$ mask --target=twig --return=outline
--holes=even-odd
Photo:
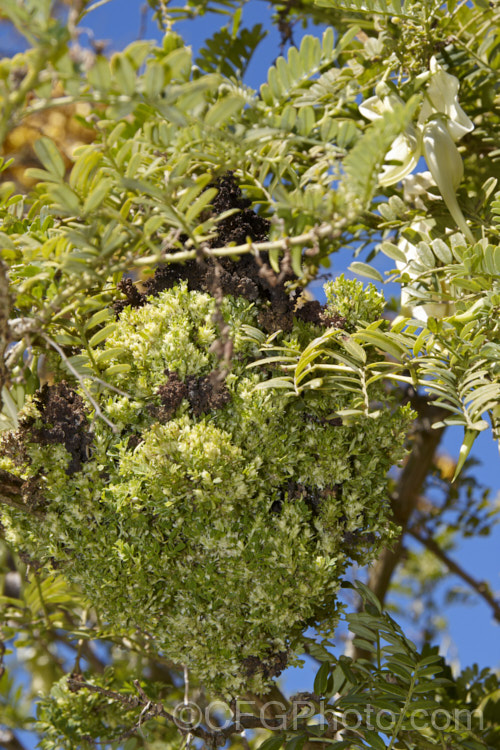
[[[14,509],[31,515],[40,520],[44,518],[43,514],[33,509],[22,503],[16,501],[0,493],[0,503],[8,506]]]
[[[483,581],[479,581],[474,578],[461,567],[456,561],[449,557],[437,543],[428,533],[422,534],[416,527],[408,527],[407,532],[434,554],[437,558],[443,562],[450,572],[455,574],[469,585],[478,595],[484,599],[491,608],[496,621],[500,623],[500,601],[496,600],[492,594],[487,583]]]
[[[30,335],[40,335],[58,352],[69,368],[85,389],[82,380],[82,376],[74,369],[63,351],[56,342],[40,329],[41,323],[33,318],[18,318],[8,321],[11,337],[20,338]],[[96,382],[124,397],[131,398],[130,394],[127,393],[108,382],[92,374],[91,379]],[[24,346],[24,341],[18,341],[9,354],[7,360],[7,364],[10,368],[14,363],[13,359],[18,356],[17,351],[14,356],[14,351],[20,348],[20,354],[23,350]]]
[[[210,740],[215,733],[209,732],[201,727],[194,728],[188,727],[184,728],[181,722],[170,713],[166,711],[161,703],[153,703],[144,692],[138,680],[134,680],[134,685],[138,692],[138,696],[125,695],[87,682],[79,676],[69,676],[67,683],[70,690],[76,692],[82,689],[86,689],[90,692],[97,693],[113,700],[117,701],[130,708],[147,707],[146,712],[141,711],[141,719],[132,729],[127,731],[120,739],[124,739],[132,734],[139,728],[141,723],[150,718],[161,716],[177,726],[181,733],[186,734],[190,732],[194,734],[205,741]]]
[[[70,676],[67,681],[69,689],[76,692],[84,688],[93,693],[97,693],[128,706],[134,708],[140,705],[140,700],[137,696],[125,695],[119,693],[87,682],[79,677],[74,676]]]
[[[35,584],[43,613],[45,622],[45,626],[49,632],[52,630],[52,623],[51,623],[49,610],[45,601],[39,575],[35,569],[34,574]]]
[[[93,381],[98,383],[115,392],[120,395],[130,399],[132,399],[131,395],[118,388],[106,381],[92,374],[91,378]]]
[[[73,667],[73,673],[81,673],[80,661],[84,644],[87,641],[83,638],[81,638],[77,641],[75,659],[75,663]],[[81,620],[81,624],[82,628],[84,627],[87,619],[87,611],[85,608],[82,613]]]
[[[167,7],[168,3],[167,0],[159,0],[159,4],[161,16],[161,20],[164,27],[164,32],[170,31],[172,24],[172,22],[169,16]]]
[[[142,40],[145,38],[147,27],[147,17],[149,9],[147,2],[142,5],[140,12],[140,22],[138,34],[137,36],[138,40]]]
[[[3,386],[8,382],[9,376],[8,369],[5,362],[5,356],[10,339],[9,324],[8,326],[10,301],[9,294],[9,288],[6,264],[0,258],[0,409],[2,404],[1,393]]]
[[[314,227],[303,234],[291,237],[284,237],[274,241],[250,242],[240,245],[212,248],[205,251],[206,256],[225,257],[250,253],[267,252],[274,249],[283,251],[292,246],[314,244],[320,239],[341,237],[342,228],[340,222],[338,224],[326,223]],[[163,255],[158,254],[137,259],[133,264],[138,267],[150,265],[155,262],[181,262],[194,259],[198,256],[199,250],[194,249]]]
[[[92,648],[92,644],[87,640],[83,639],[83,642],[80,649],[81,655],[92,667],[96,671],[101,674],[105,672],[106,665],[94,652]]]
[[[39,331],[39,335],[46,340],[49,345],[56,350],[63,360],[68,368],[76,378],[91,404],[94,408],[96,415],[102,419],[112,430],[115,434],[119,432],[118,427],[106,417],[100,409],[99,405],[85,385],[83,378],[73,366],[60,346],[43,331]]]
[[[184,705],[188,705],[189,701],[189,673],[188,669],[186,665],[185,664],[183,668],[184,676]]]
[[[184,736],[191,735],[202,740],[211,747],[215,748],[224,746],[228,738],[235,734],[241,735],[242,731],[246,729],[253,729],[282,730],[284,725],[282,712],[274,717],[255,716],[248,714],[239,715],[238,720],[223,729],[206,729],[200,725],[196,726],[186,725],[177,717],[167,711],[161,703],[155,703],[149,699],[138,680],[133,681],[138,694],[134,696],[122,694],[87,682],[79,675],[71,675],[68,679],[68,688],[75,692],[85,689],[121,703],[129,708],[141,708],[139,720],[120,737],[120,742],[136,732],[144,721],[154,718],[161,717],[175,725]],[[291,703],[286,702],[289,707],[285,716],[285,727],[289,720],[296,716],[297,707],[303,707],[305,698],[316,699],[317,695],[301,693],[293,697]]]
[[[184,706],[189,706],[189,672],[188,668],[185,664],[183,667],[184,683]],[[190,746],[192,738],[191,731],[186,735],[184,747],[188,750]]]
[[[104,5],[108,4],[112,0],[97,0],[97,1],[93,3],[90,7],[88,7],[82,15],[82,17]]]

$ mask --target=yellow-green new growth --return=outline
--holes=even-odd
[[[246,368],[260,354],[245,333],[245,326],[257,326],[255,306],[240,298],[226,297],[221,308],[235,342],[232,368],[225,382],[229,397],[220,408],[195,411],[191,385],[212,374],[219,362],[211,349],[218,335],[213,319],[215,300],[205,293],[188,292],[185,283],[163,293],[140,309],[125,309],[109,338],[93,350],[96,357],[108,351],[105,366],[128,365],[110,377],[111,384],[128,394],[96,393],[101,409],[120,428],[117,435],[101,420],[93,421],[90,455],[78,471],[67,474],[69,455],[63,445],[38,445],[26,438],[24,448],[28,457],[21,467],[5,456],[0,467],[39,483],[39,494],[45,499],[40,519],[6,507],[2,520],[8,540],[78,583],[105,620],[119,633],[147,632],[160,652],[176,663],[186,664],[207,686],[231,696],[246,688],[260,692],[292,660],[304,630],[316,622],[333,629],[337,616],[337,592],[350,559],[368,563],[392,534],[386,477],[389,467],[401,457],[410,411],[388,405],[378,419],[365,418],[347,427],[329,419],[333,409],[349,408],[350,394],[344,390],[329,394],[309,392],[292,399],[279,391],[254,389],[273,372]],[[282,345],[304,346],[319,334],[318,326],[296,321],[291,332],[280,337]],[[191,384],[172,412],[165,416],[158,389],[173,382]],[[368,316],[381,302],[359,287],[357,308]],[[348,308],[349,282],[334,285],[338,306]]]

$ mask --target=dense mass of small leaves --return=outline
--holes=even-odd
[[[186,0],[182,9],[152,0],[162,32],[159,44],[139,40],[112,54],[87,30],[100,3],[80,0],[65,14],[56,0],[0,0],[2,25],[24,36],[26,50],[0,60],[0,143],[8,162],[0,161],[0,363],[0,508],[0,744],[21,746],[14,729],[36,729],[43,750],[111,744],[131,749],[190,745],[184,734],[176,740],[156,701],[170,707],[184,696],[209,701],[218,692],[260,691],[302,650],[323,662],[313,687],[336,710],[354,709],[363,718],[360,728],[319,726],[305,718],[292,731],[275,731],[262,750],[299,750],[313,741],[351,747],[498,748],[499,682],[488,670],[466,670],[455,680],[434,649],[415,649],[368,595],[367,610],[348,617],[354,649],[374,654],[374,663],[335,654],[340,643],[316,638],[334,628],[338,617],[337,588],[349,561],[367,563],[391,540],[384,473],[399,456],[407,416],[387,394],[425,404],[418,383],[447,411],[443,424],[466,429],[459,461],[441,473],[443,502],[424,484],[406,532],[425,531],[451,555],[456,531],[482,533],[492,527],[493,511],[485,498],[456,500],[463,462],[477,435],[490,427],[500,437],[500,264],[499,119],[500,9],[498,2],[414,0],[272,0],[284,55],[259,46],[263,27],[245,28],[247,8],[237,0]],[[453,188],[464,220],[460,235],[441,188],[409,175],[401,184],[381,184],[381,172],[399,165],[389,152],[419,129],[435,62],[459,83],[458,102],[474,126],[458,146],[465,173]],[[403,290],[401,319],[384,317],[382,295],[341,278],[327,287],[328,307],[296,294],[325,267],[345,262],[353,249],[351,272],[384,281],[372,260],[379,250],[398,265],[389,274]],[[409,614],[427,610],[420,631],[432,640],[445,566],[407,548],[408,533],[396,550],[399,570],[419,587],[416,597],[400,586]],[[194,56],[173,22],[216,10],[222,24]],[[410,720],[412,711],[480,711],[448,731]],[[255,749],[263,738],[259,730],[247,736],[194,735],[193,745]],[[244,74],[257,50],[274,63],[257,89]],[[372,122],[358,106],[390,90],[390,110]],[[390,495],[394,510],[411,505],[404,471]],[[294,22],[318,20],[327,28],[321,36],[294,37]],[[395,719],[389,733],[369,723],[376,705]],[[420,411],[410,468],[430,430]],[[86,687],[73,691],[63,671],[85,672]],[[369,585],[389,584],[384,554]],[[471,585],[499,613],[487,583]],[[141,272],[158,264],[155,275],[146,281]],[[32,699],[41,694],[37,724]]]
[[[14,511],[6,513],[7,537],[37,557],[60,568],[120,631],[137,629],[150,635],[170,659],[190,666],[206,683],[219,690],[236,693],[244,683],[259,691],[289,663],[303,629],[332,615],[342,575],[350,559],[368,562],[391,532],[386,486],[386,470],[401,457],[409,411],[389,408],[377,419],[365,418],[349,428],[328,417],[350,403],[348,394],[309,394],[292,399],[271,389],[255,391],[255,385],[268,377],[265,371],[246,370],[246,365],[260,354],[245,329],[257,324],[258,308],[243,298],[225,297],[220,308],[234,344],[232,367],[222,384],[218,358],[213,349],[218,336],[215,298],[207,293],[191,292],[180,282],[138,308],[125,307],[105,342],[94,349],[93,357],[106,363],[109,381],[123,393],[95,393],[106,416],[119,428],[116,435],[100,418],[87,425],[92,442],[79,471],[63,442],[53,445],[54,425],[45,444],[40,439],[43,413],[39,396],[30,403],[23,441],[26,457],[21,467],[5,457],[1,466],[37,483],[43,504],[39,521]],[[304,345],[320,332],[319,327],[297,320],[282,343]],[[361,307],[379,304],[367,291]],[[58,383],[54,388],[67,394],[68,386]],[[79,405],[85,393],[73,398]],[[67,399],[61,418],[66,419]]]

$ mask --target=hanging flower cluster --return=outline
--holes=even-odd
[[[388,186],[398,182],[414,170],[421,156],[425,158],[432,177],[440,192],[453,219],[469,241],[474,242],[473,236],[465,220],[456,198],[456,190],[463,177],[463,163],[455,143],[473,129],[474,125],[458,103],[459,80],[446,72],[433,56],[430,62],[429,80],[424,99],[416,125],[410,125],[405,132],[396,138],[386,156],[386,161],[379,179],[381,185]],[[372,121],[381,118],[385,112],[391,111],[402,101],[397,95],[389,91],[387,84],[383,83],[378,86],[376,95],[360,105],[359,109],[362,115]]]
[[[428,317],[442,318],[455,313],[455,307],[453,303],[442,299],[443,293],[447,291],[441,284],[440,290],[434,290],[433,300],[422,304],[413,305],[410,301],[416,297],[421,286],[417,280],[414,284],[406,285],[401,289],[401,316],[410,316],[426,324]],[[421,197],[439,199],[429,194],[428,189],[435,185],[432,175],[428,170],[404,177],[402,181],[404,200],[420,209],[425,211],[425,204]],[[412,261],[419,261],[418,247],[403,236],[398,239],[398,246],[404,253],[406,261],[396,261],[396,265],[399,270],[408,274],[413,279],[419,275],[412,266]],[[424,236],[428,235],[433,223],[427,219],[421,218],[412,222],[410,226],[414,230]]]

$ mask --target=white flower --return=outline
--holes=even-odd
[[[457,78],[445,72],[433,56],[430,61],[430,68],[431,76],[419,117],[419,124],[423,125],[438,112],[446,117],[446,125],[453,140],[457,141],[467,133],[473,130],[474,126],[472,122],[462,109],[458,101],[459,82]]]
[[[401,294],[401,316],[405,317],[409,317],[426,323],[429,317],[442,318],[454,314],[455,308],[453,302],[443,301],[428,302],[424,304],[410,304],[410,299],[415,296],[415,292],[418,292],[419,286],[418,281],[416,284],[412,284],[402,287]],[[417,275],[411,268],[410,264],[412,260],[419,260],[418,252],[416,246],[402,236],[398,243],[398,247],[404,252],[406,258],[406,262],[396,261],[396,265],[400,271],[407,273],[414,279]],[[430,222],[423,219],[411,223],[411,228],[426,236],[432,227]]]
[[[411,124],[404,133],[399,135],[394,141],[389,151],[386,155],[386,160],[390,164],[385,164],[379,177],[380,184],[386,186],[396,183],[412,171],[416,166],[420,157],[419,138],[417,132]],[[394,105],[404,102],[392,93],[382,98],[375,96],[370,98],[359,106],[360,113],[371,121],[381,118],[385,112],[393,111]],[[391,162],[400,162],[395,164]]]
[[[455,142],[475,127],[461,107],[458,101],[459,82],[457,78],[445,72],[433,57],[430,62],[430,77],[416,127],[409,125],[404,133],[396,138],[386,156],[386,162],[379,177],[380,185],[387,186],[394,184],[412,172],[423,153],[430,171],[454,220],[470,242],[474,242],[473,235],[466,223],[456,198],[456,190],[463,176],[463,164]],[[388,91],[386,86],[379,86],[378,93],[359,106],[360,113],[370,120],[380,119],[385,111],[394,111],[395,105],[401,103],[399,97]]]
[[[422,210],[426,210],[426,204],[423,199],[430,200],[441,200],[436,196],[432,195],[428,192],[429,188],[436,185],[429,170],[405,176],[402,180],[403,192],[404,201],[408,204],[414,204],[415,207]]]
[[[425,210],[426,204],[423,199],[429,200],[431,197],[428,192],[428,188],[435,185],[431,172],[425,171],[409,175],[402,179],[404,201],[409,204],[413,203],[418,209]],[[442,303],[434,303],[426,305],[410,305],[409,301],[416,286],[410,285],[402,288],[401,293],[401,316],[414,318],[425,323],[429,316],[439,317],[448,314]],[[398,242],[398,246],[405,254],[406,262],[396,261],[396,265],[400,271],[405,272],[414,278],[415,274],[409,267],[411,260],[418,258],[417,247],[402,236]],[[411,228],[423,234],[427,234],[431,226],[429,222],[422,219],[411,224]]]
[[[435,119],[429,121],[424,125],[422,138],[424,155],[431,174],[437,185],[451,215],[460,229],[471,243],[474,243],[474,238],[467,224],[457,201],[456,190],[463,177],[463,162],[449,130],[443,117],[438,115]]]

